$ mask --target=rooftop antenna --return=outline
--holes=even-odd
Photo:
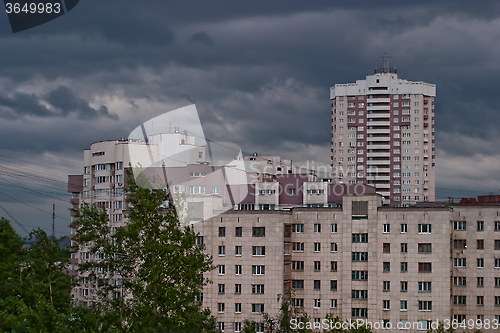
[[[386,52],[385,54],[382,58],[383,64],[383,69],[384,73],[388,73],[389,71],[389,60],[390,56],[387,56]]]
[[[171,119],[169,119],[169,134],[173,133],[171,131]]]

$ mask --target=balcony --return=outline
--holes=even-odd
[[[430,187],[426,184],[423,185],[424,190],[426,190]]]
[[[367,121],[367,126],[390,126],[390,121],[369,121],[368,123]]]
[[[428,158],[430,156],[426,153],[424,153],[423,156],[424,158]]]
[[[388,173],[390,172],[390,168],[384,168],[370,167],[372,168],[368,168],[367,171],[369,173],[379,174],[382,173]]]
[[[367,103],[390,103],[390,98],[368,98],[367,101]]]
[[[390,110],[390,105],[368,105],[367,107],[367,111],[375,110],[379,110],[388,111]]]
[[[368,113],[367,116],[367,118],[390,118],[390,113]]]
[[[428,142],[428,138],[423,138],[423,142]]]
[[[388,192],[382,191],[377,191],[376,193],[381,195],[385,197],[389,197],[390,196],[390,192],[386,191]]]
[[[390,149],[390,145],[369,145],[368,144],[367,149]]]
[[[390,157],[390,152],[381,152],[379,153],[367,153],[367,157]]]
[[[381,133],[386,134],[390,134],[390,129],[388,128],[386,129],[369,129],[367,130],[367,134],[377,134]]]
[[[390,160],[368,160],[367,163],[367,165],[390,165]]]
[[[384,181],[388,181],[390,180],[390,176],[367,176],[366,178],[367,180]]]
[[[375,184],[375,186],[377,189],[380,188],[388,188],[386,189],[390,188],[390,184],[386,184],[382,183],[383,184]]]
[[[386,136],[382,137],[367,137],[367,141],[390,141],[390,137]]]

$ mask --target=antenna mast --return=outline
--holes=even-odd
[[[55,238],[55,201],[53,204],[52,221],[52,239],[54,242]]]

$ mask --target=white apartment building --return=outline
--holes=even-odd
[[[384,58],[384,68],[374,70],[374,75],[369,75],[363,80],[357,80],[356,83],[337,84],[329,89],[332,109],[331,164],[339,182],[354,184],[367,184],[375,186],[386,202],[394,206],[406,206],[418,202],[435,200],[435,176],[434,99],[436,95],[436,85],[423,82],[416,82],[399,79],[395,69],[389,68],[388,59]]]

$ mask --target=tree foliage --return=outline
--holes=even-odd
[[[127,332],[173,332],[214,331],[216,322],[208,309],[201,309],[201,304],[195,300],[200,294],[204,285],[208,283],[202,274],[214,268],[211,257],[203,252],[204,247],[194,245],[197,235],[191,226],[181,226],[176,211],[165,207],[165,202],[169,200],[168,190],[162,188],[156,189],[143,183],[139,186],[129,171],[125,190],[127,197],[126,215],[129,221],[123,226],[112,229],[105,211],[89,205],[74,206],[76,232],[75,249],[87,245],[88,252],[97,260],[90,260],[79,264],[79,272],[89,276],[89,283],[96,283],[97,287],[95,306],[103,316],[103,324],[110,328],[115,327]]]
[[[66,332],[71,330],[71,317],[72,309],[70,295],[72,284],[71,277],[64,272],[69,256],[66,251],[61,250],[57,239],[51,240],[42,229],[32,231],[28,238],[35,242],[29,249],[23,249],[23,240],[16,233],[8,220],[2,218],[0,223],[0,330],[7,332]]]

